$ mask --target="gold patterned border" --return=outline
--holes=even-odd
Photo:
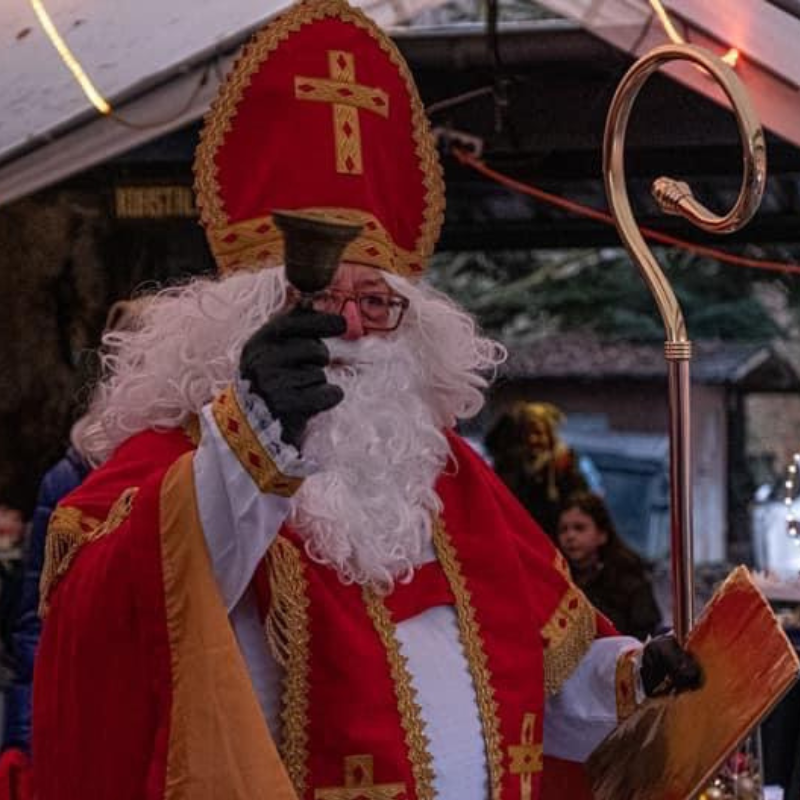
[[[628,718],[637,708],[636,691],[636,672],[638,660],[638,652],[635,648],[621,653],[617,660],[615,681],[616,699],[618,721],[621,722]]]
[[[299,797],[304,797],[308,778],[308,726],[310,657],[310,638],[308,584],[300,554],[294,546],[282,536],[278,536],[268,553],[267,560],[271,594],[271,604],[265,622],[265,631],[268,644],[275,659],[284,669],[281,719],[283,724],[281,754],[288,773]]]
[[[590,646],[596,635],[596,612],[585,596],[577,587],[570,583],[558,606],[542,630],[542,635],[545,643],[544,666],[545,687],[548,694],[556,694],[572,673]]]
[[[330,78],[319,78],[300,76],[295,76],[294,82],[296,99],[333,105],[343,105],[354,108],[368,110],[385,118],[389,117],[389,96],[385,91],[377,87],[370,87],[356,83],[353,54],[333,50],[329,54],[329,61],[335,61],[338,56],[347,61],[347,68],[334,72],[332,69]],[[348,93],[342,93],[345,86]]]
[[[368,212],[337,207],[308,207],[304,211],[330,220],[357,223],[363,226],[361,236],[347,247],[344,258],[393,272],[402,276],[414,275],[414,263],[418,260],[416,255],[399,247],[393,243],[388,233],[376,217]],[[283,260],[284,246],[283,237],[273,220],[272,215],[236,222],[219,230],[208,230],[207,235],[214,251],[217,262],[223,271],[236,269],[237,265],[263,261],[274,258],[277,263]]]
[[[306,0],[289,9],[258,32],[245,47],[206,115],[194,163],[195,189],[202,222],[209,232],[227,228],[231,223],[224,209],[215,156],[233,125],[239,104],[254,75],[283,41],[306,25],[328,17],[334,17],[363,29],[373,38],[397,68],[406,86],[412,110],[412,133],[425,191],[424,215],[415,247],[421,269],[434,250],[444,218],[444,184],[435,144],[416,86],[407,64],[397,47],[375,23],[359,10],[352,7],[342,0]]]
[[[434,523],[433,537],[436,551],[455,598],[461,642],[467,658],[475,688],[484,735],[490,774],[492,800],[500,800],[502,791],[503,767],[503,744],[498,713],[498,704],[495,698],[488,661],[479,626],[471,600],[471,594],[467,586],[453,545],[441,519],[437,518]]]
[[[363,174],[363,163],[360,127],[359,110],[369,111],[385,118],[389,115],[389,95],[382,89],[357,83],[354,54],[346,51],[332,50],[328,52],[329,73],[327,78],[295,76],[295,98],[303,101],[318,102],[330,105],[332,109],[336,171],[341,174]]]
[[[337,786],[323,787],[314,791],[314,800],[393,800],[407,797],[406,783],[384,783],[376,785],[374,781],[374,757],[370,754],[347,755],[344,760],[344,786]]]
[[[291,497],[302,483],[302,478],[286,476],[281,473],[252,430],[246,417],[239,404],[233,386],[228,386],[212,403],[212,413],[222,435],[242,466],[248,473],[262,492],[275,494],[285,497]]]
[[[39,614],[42,618],[47,614],[49,597],[58,582],[67,572],[81,548],[87,543],[110,533],[118,527],[130,513],[138,487],[129,487],[122,492],[111,508],[105,520],[101,521],[82,513],[77,507],[57,507],[51,516],[46,536],[44,560],[39,585],[40,598],[39,605]]]
[[[520,780],[520,800],[531,800],[533,786],[532,775],[543,771],[543,743],[537,743],[535,738],[536,722],[536,715],[531,712],[525,712],[523,718],[519,744],[509,746],[509,756],[510,760],[509,771],[512,775],[518,775]]]
[[[382,600],[371,590],[364,588],[363,593],[364,602],[370,617],[386,651],[390,666],[410,760],[415,781],[417,800],[434,800],[436,794],[433,785],[434,775],[431,756],[428,750],[429,740],[425,733],[420,707],[416,701],[417,694],[411,683],[411,678],[407,666],[407,658],[401,653],[390,614]]]

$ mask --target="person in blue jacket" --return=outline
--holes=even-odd
[[[81,453],[81,441],[92,432],[93,418],[90,410],[74,424],[70,433],[70,445],[66,453],[45,475],[40,484],[23,569],[22,585],[10,638],[10,664],[15,676],[5,690],[5,714],[2,747],[3,754],[15,749],[30,756],[32,693],[34,661],[41,630],[41,621],[39,615],[39,588],[46,547],[47,530],[51,515],[59,501],[81,483],[91,467]],[[144,299],[118,301],[109,310],[103,334],[130,329],[134,326]],[[2,784],[3,765],[0,757],[0,784]]]
[[[16,615],[16,620],[11,633],[11,657],[15,674],[5,693],[5,711],[3,749],[16,748],[29,754],[31,737],[31,700],[34,658],[41,630],[41,621],[38,614],[39,600],[39,582],[44,557],[47,529],[50,517],[59,500],[79,485],[89,470],[89,466],[74,446],[70,446],[63,458],[46,473],[40,484],[32,520],[31,534],[25,559],[21,590]]]

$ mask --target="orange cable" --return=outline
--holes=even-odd
[[[481,160],[454,146],[452,153],[460,163],[467,165],[489,178],[506,187],[568,211],[615,227],[615,222],[611,214],[542,190],[507,176],[490,168]],[[663,244],[680,248],[695,254],[712,258],[738,266],[800,275],[800,265],[737,256],[717,249],[672,236],[648,227],[641,227],[640,230],[644,237]]]

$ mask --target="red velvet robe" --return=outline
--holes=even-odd
[[[48,593],[49,609],[38,654],[34,691],[34,761],[38,800],[212,800],[285,800],[298,796],[270,737],[212,574],[194,499],[191,441],[181,432],[139,434],[124,444],[110,461],[63,502],[61,519],[82,527],[84,540]],[[461,599],[460,615],[471,616],[479,640],[471,660],[484,680],[482,712],[492,781],[508,799],[539,797],[544,672],[558,670],[563,681],[595,634],[612,632],[569,581],[551,545],[495,477],[461,440],[452,438],[458,469],[446,471],[437,488],[445,502],[444,525],[450,541],[438,545],[451,591]],[[423,783],[419,755],[409,748],[394,699],[398,681],[373,618],[383,613],[363,604],[360,589],[343,587],[329,570],[314,566],[309,596],[324,607],[327,592],[333,607],[357,607],[362,621],[351,632],[367,660],[379,666],[360,714],[346,691],[348,679],[355,686],[365,673],[358,670],[333,682],[323,666],[338,644],[319,627],[324,615],[312,617],[314,655],[308,661],[319,702],[309,704],[308,728],[315,744],[308,755],[313,784],[297,786],[302,796],[311,798],[320,787],[342,785],[344,761],[353,751],[374,755],[376,784],[383,781],[377,768],[388,767],[386,781],[405,785],[409,799]],[[390,624],[403,618],[393,603],[415,605],[411,592],[380,604]],[[341,734],[313,732],[322,724],[329,725],[339,702]],[[590,620],[590,636],[572,634]],[[297,758],[286,759],[295,782]],[[319,735],[337,752],[327,754]],[[558,787],[550,796],[567,797]]]

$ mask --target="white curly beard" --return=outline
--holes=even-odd
[[[486,378],[505,358],[505,348],[480,334],[472,317],[430,286],[387,274],[386,281],[411,302],[399,330],[384,338],[370,335],[358,341],[329,340],[334,359],[352,366],[332,368],[330,378],[344,387],[345,399],[338,407],[311,420],[303,452],[323,467],[321,472],[307,478],[294,499],[293,520],[313,557],[336,568],[343,580],[390,590],[395,580],[408,579],[430,546],[432,516],[440,510],[434,484],[448,457],[448,443],[443,431],[476,414],[483,407]],[[202,278],[151,297],[144,307],[136,328],[104,336],[103,377],[93,396],[86,423],[75,431],[75,445],[96,465],[103,463],[125,439],[143,430],[180,427],[237,378],[241,349],[252,334],[285,305],[286,283],[282,268],[235,273],[219,281]]]
[[[310,420],[302,454],[317,463],[322,470],[306,479],[293,499],[292,525],[305,540],[310,558],[335,568],[343,582],[367,585],[381,592],[390,592],[396,580],[409,580],[431,546],[432,517],[440,511],[441,503],[433,487],[447,460],[450,448],[442,429],[450,415],[437,408],[432,393],[427,392],[420,354],[414,354],[406,337],[396,333],[390,338],[366,337],[358,341],[328,340],[332,363],[328,379],[344,389],[344,399],[337,407]]]

